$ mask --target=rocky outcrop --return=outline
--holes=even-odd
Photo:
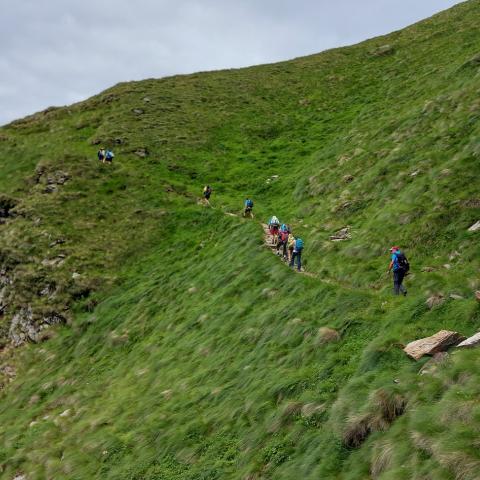
[[[465,337],[456,332],[441,330],[434,335],[411,342],[403,349],[407,355],[417,361],[425,355],[433,355],[439,352],[443,352],[447,350],[451,347],[457,345],[463,341]]]
[[[333,235],[329,237],[330,241],[336,242],[341,241],[350,240],[352,237],[350,231],[350,227],[347,226],[338,231]]]
[[[53,325],[62,324],[66,324],[66,318],[56,312],[51,312],[39,317],[35,316],[30,306],[20,309],[13,317],[10,325],[9,334],[9,338],[14,346],[18,346],[28,341],[37,342],[40,340],[40,332]]]

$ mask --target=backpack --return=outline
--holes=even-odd
[[[113,152],[112,152],[108,150],[106,153],[106,158],[109,159],[113,159],[114,157],[114,156]]]
[[[270,221],[270,225],[275,226],[279,226],[280,224],[280,223],[277,217],[275,216],[273,216]]]
[[[280,236],[280,240],[283,242],[287,242],[288,238],[289,237],[288,232],[284,231],[281,231]]]
[[[282,224],[280,228],[281,231],[284,232],[288,232],[288,226],[286,224]]]
[[[301,252],[303,250],[304,244],[303,240],[299,238],[297,238],[295,244],[295,248],[297,252]]]
[[[253,208],[253,201],[249,199],[246,202],[246,207],[251,208]]]
[[[403,270],[404,272],[408,272],[410,268],[409,262],[408,261],[406,257],[402,252],[399,252],[395,254],[397,259],[397,262],[399,269]]]

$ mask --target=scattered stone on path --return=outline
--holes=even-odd
[[[423,366],[419,372],[420,375],[430,374],[431,375],[435,374],[438,370],[438,369],[446,364],[450,356],[448,352],[439,352],[434,354],[432,358]]]
[[[453,294],[453,293],[449,295],[449,299],[450,298],[454,300],[462,300],[465,298],[462,296],[457,294]]]
[[[471,226],[468,230],[470,232],[475,232],[480,230],[480,221],[477,221],[476,223]]]
[[[188,293],[193,294],[197,292],[197,288],[194,286],[193,286],[188,289]]]
[[[475,293],[475,297],[478,302],[480,302],[480,291],[476,291]]]
[[[474,335],[461,342],[461,343],[457,345],[457,348],[472,348],[480,346],[480,332],[479,332]]]
[[[141,115],[145,113],[144,109],[140,108],[136,108],[132,109],[132,112],[137,115]]]
[[[456,332],[441,330],[434,335],[411,342],[403,349],[407,355],[415,360],[418,360],[425,355],[433,355],[439,352],[443,352],[447,350],[451,347],[457,345],[463,341],[465,337]]]
[[[422,272],[426,273],[430,273],[435,271],[435,268],[433,267],[426,266],[421,269]]]
[[[353,181],[354,180],[354,176],[352,175],[345,175],[344,177],[343,175],[343,180],[345,183],[349,183]]]
[[[426,305],[427,305],[429,309],[431,309],[444,303],[445,299],[444,295],[440,293],[438,293],[429,297],[426,301]]]
[[[333,235],[329,237],[331,241],[338,242],[336,241],[341,241],[350,240],[352,237],[350,231],[350,227],[348,226],[343,228],[338,231]]]

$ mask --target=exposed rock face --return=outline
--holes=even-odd
[[[442,330],[430,337],[428,337],[411,342],[403,349],[405,353],[413,359],[418,360],[425,355],[433,355],[439,352],[443,352],[465,340],[465,338],[457,332]]]
[[[468,338],[457,345],[457,348],[474,348],[480,346],[480,332],[478,332],[478,333]]]
[[[9,331],[9,336],[11,341],[14,346],[18,346],[29,341],[34,342],[38,342],[40,339],[39,335],[41,331],[55,324],[65,324],[66,320],[63,316],[55,312],[51,312],[40,318],[35,318],[30,306],[23,308],[13,316]]]
[[[348,226],[343,228],[330,237],[330,240],[335,242],[338,241],[343,241],[351,239],[350,226],[349,228]]]

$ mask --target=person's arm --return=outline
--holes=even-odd
[[[392,259],[389,265],[387,273],[390,273],[393,267],[394,263],[394,262]]]

